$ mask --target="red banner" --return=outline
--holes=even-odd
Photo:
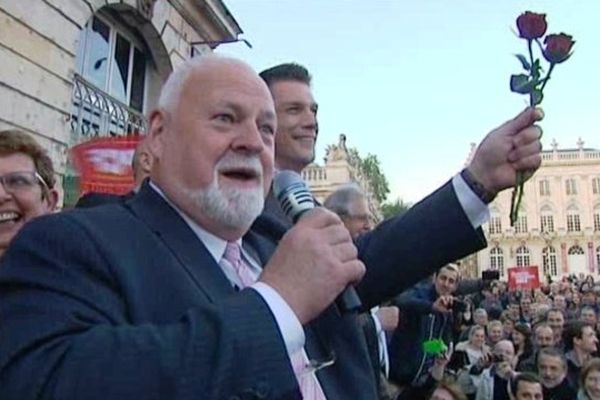
[[[100,138],[79,144],[71,149],[71,156],[79,176],[80,195],[89,192],[94,192],[116,194],[124,194],[132,190],[134,182],[131,164],[136,147],[143,136],[137,135],[133,136],[127,136]]]
[[[539,271],[537,266],[530,266],[526,267],[520,267],[508,268],[508,284],[510,289],[517,290],[535,289],[540,287]]]

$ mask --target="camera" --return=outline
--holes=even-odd
[[[454,298],[453,302],[452,307],[453,312],[465,312],[467,309],[467,303],[464,301],[457,298]]]
[[[486,271],[482,271],[482,279],[486,281],[490,281],[499,280],[500,278],[500,276],[499,271],[495,270],[484,270]]]

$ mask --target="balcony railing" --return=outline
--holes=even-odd
[[[569,162],[575,160],[600,160],[600,151],[596,150],[591,150],[587,149],[585,150],[576,150],[560,151],[556,152],[552,151],[548,151],[542,152],[542,160],[548,162],[556,161],[561,162]]]
[[[309,166],[302,171],[302,177],[306,182],[310,183],[314,183],[327,181],[327,172],[326,168],[318,166]]]
[[[119,101],[87,81],[79,75],[75,75],[72,102],[72,112],[70,120],[71,130],[76,137],[74,141],[79,142],[96,137],[109,136],[119,136],[143,133],[146,131],[147,121],[143,114]]]

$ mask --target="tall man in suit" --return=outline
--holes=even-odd
[[[430,218],[426,199],[409,220],[386,222],[354,245],[340,218],[322,208],[310,211],[276,243],[249,226],[263,207],[263,198],[271,184],[276,123],[275,108],[266,86],[249,67],[238,61],[206,56],[184,65],[169,78],[161,94],[159,108],[150,115],[149,144],[155,160],[150,179],[134,197],[123,204],[76,210],[40,219],[25,227],[7,252],[0,267],[0,320],[3,324],[0,345],[0,385],[4,399],[58,398],[65,399],[129,399],[133,398],[206,399],[294,399],[303,394],[310,399],[376,399],[374,379],[364,342],[353,315],[342,315],[330,304],[345,287],[360,280],[366,268],[356,259],[357,251],[369,266],[369,279],[361,282],[360,293],[366,307],[403,288],[406,278],[394,260],[403,258],[412,274],[423,266],[426,271],[483,245],[483,239],[473,228],[461,208],[444,206],[443,218]],[[505,129],[537,140],[533,111],[520,116]],[[411,234],[411,225],[419,222],[457,230],[452,234]],[[274,222],[259,216],[260,225],[280,229]],[[430,239],[427,256],[421,246]]]
[[[375,229],[356,238],[358,256],[367,266],[366,274],[356,287],[365,311],[394,296],[430,275],[442,266],[484,247],[485,243],[480,227],[488,217],[487,203],[491,202],[498,192],[515,185],[517,172],[533,173],[541,163],[540,129],[533,124],[542,117],[541,111],[529,108],[491,132],[481,143],[468,167],[401,216],[385,221]],[[267,84],[273,96],[277,113],[278,127],[275,139],[275,168],[279,170],[289,169],[299,173],[314,160],[318,126],[317,117],[318,105],[312,94],[310,74],[302,65],[286,62],[263,71],[259,74]],[[265,204],[265,210],[255,225],[256,229],[276,240],[293,224],[283,211],[270,191]],[[341,370],[340,365],[349,364],[353,360],[347,360],[330,368],[346,378],[337,382],[351,381],[352,377]],[[338,385],[332,392],[344,393],[344,388]],[[315,323],[304,325],[305,331],[310,332]],[[338,359],[347,355],[338,351]]]

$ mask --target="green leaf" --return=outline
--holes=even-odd
[[[541,66],[540,61],[539,59],[535,59],[531,69],[531,75],[534,80],[538,81],[541,75],[541,71],[544,69]]]
[[[534,89],[530,94],[532,102],[532,106],[535,106],[541,103],[543,99],[543,94],[541,90],[539,89]]]
[[[536,81],[530,80],[528,75],[524,74],[519,74],[517,75],[511,75],[510,82],[510,87],[511,91],[522,94],[527,94],[531,92],[535,87]]]
[[[521,54],[517,54],[515,55],[521,63],[523,67],[526,71],[529,71],[531,69],[531,65],[530,64],[527,60],[525,56]]]

